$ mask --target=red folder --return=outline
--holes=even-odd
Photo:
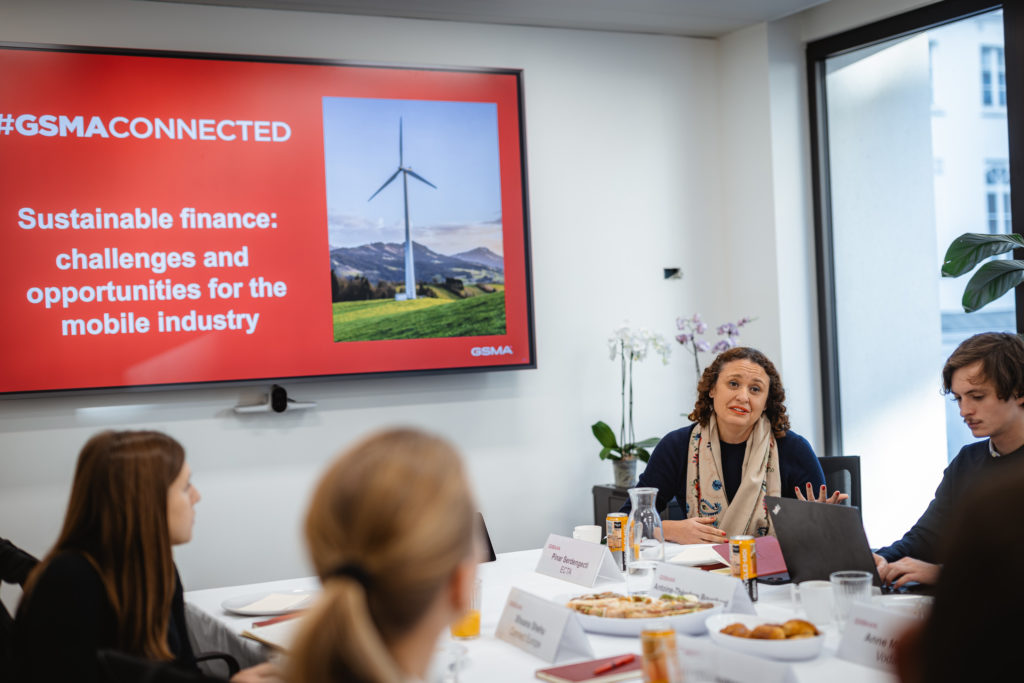
[[[764,536],[755,539],[755,545],[757,561],[757,576],[767,576],[786,572],[787,570],[777,538],[773,536]],[[730,543],[722,543],[713,545],[714,550],[722,557],[728,566],[730,560]]]

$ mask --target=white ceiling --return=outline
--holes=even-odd
[[[829,0],[155,0],[157,1],[302,11],[314,11],[347,14],[547,27],[634,32],[699,37],[717,37],[753,24],[777,19],[823,3]]]

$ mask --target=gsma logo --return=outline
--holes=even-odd
[[[475,357],[483,356],[502,355],[512,355],[513,352],[510,346],[506,345],[504,346],[494,346],[472,347],[471,350],[471,355]]]

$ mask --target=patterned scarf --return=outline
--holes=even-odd
[[[768,419],[763,413],[747,440],[742,467],[741,481],[731,503],[727,502],[721,458],[721,450],[716,417],[712,415],[708,426],[694,425],[688,451],[688,473],[691,479],[685,483],[686,497],[686,516],[718,516],[714,526],[725,531],[728,537],[736,535],[750,535],[757,536],[774,535],[774,531],[764,500],[766,495],[781,495],[777,445]]]

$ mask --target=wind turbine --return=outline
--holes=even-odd
[[[402,174],[404,206],[405,238],[405,297],[396,293],[396,299],[416,299],[416,286],[412,242],[410,235],[408,194],[408,177],[411,176],[437,190],[435,185],[403,165],[403,142],[402,121],[400,117],[399,138],[399,165],[397,169],[387,180],[368,200],[370,201],[396,179],[398,175]]]

